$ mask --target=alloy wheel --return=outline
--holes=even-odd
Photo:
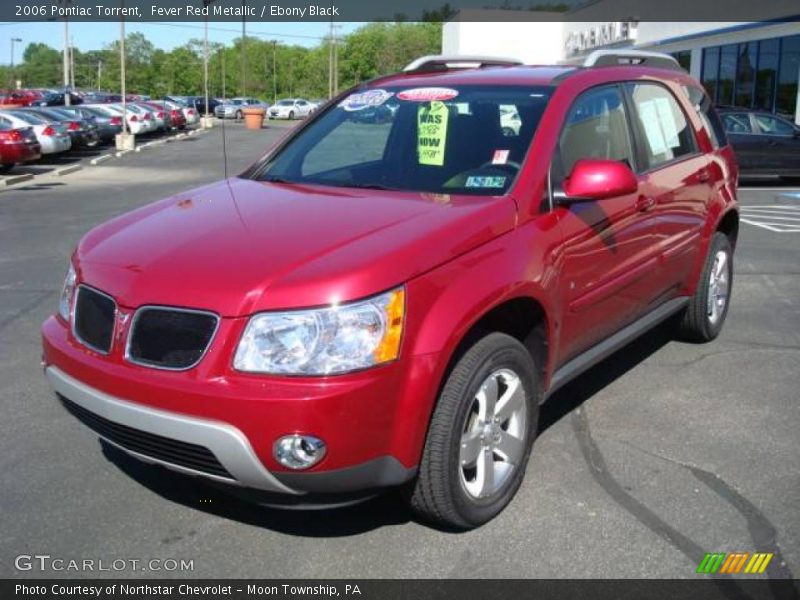
[[[463,426],[459,449],[459,472],[462,485],[468,494],[475,499],[490,498],[499,492],[510,479],[513,472],[521,463],[525,454],[527,429],[527,405],[525,393],[520,376],[508,369],[501,369],[494,372],[484,380],[475,396]]]

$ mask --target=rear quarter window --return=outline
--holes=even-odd
[[[702,88],[695,86],[683,86],[683,89],[694,109],[703,123],[709,135],[712,145],[715,149],[729,144],[727,138],[722,120],[715,109],[711,100],[707,93]]]

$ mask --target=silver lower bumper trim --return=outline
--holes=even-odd
[[[165,437],[208,448],[235,479],[231,480],[167,462],[131,451],[109,440],[106,441],[141,460],[161,465],[176,471],[271,492],[294,494],[302,493],[289,488],[277,479],[263,466],[244,434],[238,429],[229,424],[179,414],[148,407],[111,396],[82,383],[54,366],[48,366],[45,370],[46,376],[54,390],[59,394],[85,409],[99,416],[122,425]]]

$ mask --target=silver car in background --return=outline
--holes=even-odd
[[[243,115],[243,110],[247,108],[262,108],[266,110],[270,107],[268,104],[256,98],[248,97],[237,97],[225,101],[216,107],[214,113],[217,118],[231,118],[242,119]]]
[[[11,122],[14,127],[32,127],[37,140],[41,147],[41,154],[55,154],[69,151],[73,145],[65,125],[55,121],[49,121],[35,114],[21,110],[10,109],[12,110],[0,110],[0,115]]]

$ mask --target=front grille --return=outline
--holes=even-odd
[[[172,439],[126,426],[104,418],[86,409],[64,397],[59,396],[66,409],[83,423],[103,438],[127,450],[167,463],[233,480],[232,476],[209,449],[203,446]]]
[[[166,369],[179,370],[191,368],[198,363],[206,351],[217,328],[218,317],[211,313],[183,309],[159,307],[145,307],[138,310],[132,324],[128,342],[127,357],[130,361],[147,366]]]
[[[112,298],[94,289],[84,286],[79,286],[76,297],[73,321],[73,330],[76,338],[84,344],[104,354],[110,351],[114,327],[116,305]]]

